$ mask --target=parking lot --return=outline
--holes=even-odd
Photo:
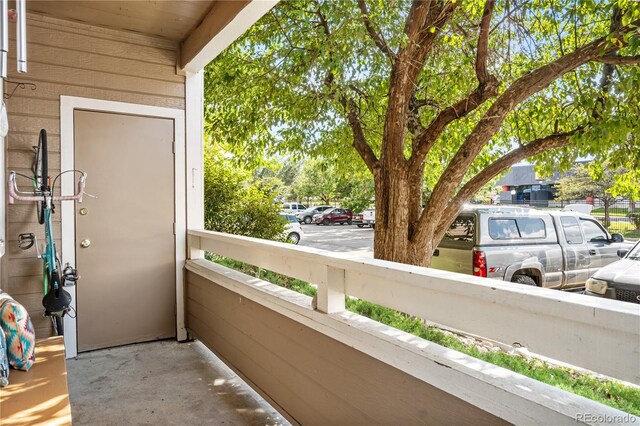
[[[373,257],[373,240],[374,230],[367,227],[359,228],[355,225],[330,225],[326,226],[322,225],[308,225],[302,224],[304,235],[299,244],[301,246],[316,248],[334,252],[339,252],[344,253],[350,257]]]

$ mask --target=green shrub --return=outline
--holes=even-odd
[[[205,156],[204,175],[205,228],[209,230],[266,239],[282,240],[285,224],[279,217],[281,205],[273,200],[277,194],[261,187],[260,182],[252,182],[250,173],[235,166],[212,148],[208,145]]]

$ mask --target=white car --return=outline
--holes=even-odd
[[[630,302],[640,304],[640,241],[630,250],[623,249],[617,251],[622,260],[611,263],[600,269],[590,278],[586,282],[586,294]]]
[[[295,215],[305,210],[307,208],[303,205],[298,203],[292,202],[284,202],[282,205],[282,213]]]
[[[286,240],[294,244],[298,244],[303,236],[303,231],[301,226],[294,215],[288,214],[280,214],[281,219],[287,222],[283,236]]]

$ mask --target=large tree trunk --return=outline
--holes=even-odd
[[[374,241],[374,257],[379,259],[422,266],[429,266],[431,257],[428,253],[427,246],[432,243],[430,238],[417,240],[413,238],[422,208],[422,198],[423,178],[422,173],[410,174],[407,166],[397,165],[393,167],[384,167],[377,170],[374,176],[376,199],[376,219]]]

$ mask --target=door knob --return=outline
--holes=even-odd
[[[83,248],[88,248],[91,244],[91,243],[89,239],[85,239],[81,241],[80,246]]]

